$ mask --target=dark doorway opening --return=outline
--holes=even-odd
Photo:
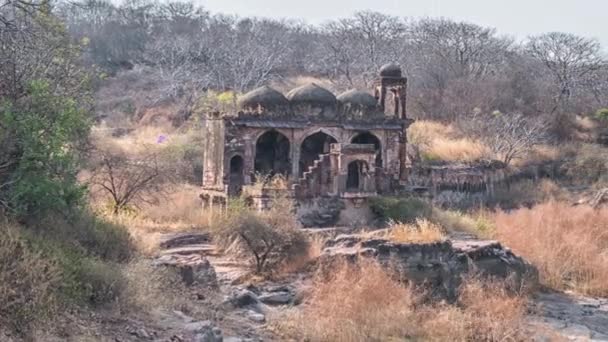
[[[270,175],[281,174],[287,176],[289,175],[291,167],[289,158],[290,150],[290,142],[286,136],[276,131],[268,131],[259,137],[256,143],[256,150],[254,166],[255,171],[264,175]]]
[[[359,191],[361,188],[361,182],[364,172],[367,172],[368,166],[364,161],[357,160],[349,163],[347,171],[347,178],[346,187],[348,191]]]
[[[337,143],[336,139],[325,133],[321,132],[317,132],[305,138],[302,143],[300,151],[299,172],[300,176],[312,166],[315,160],[319,159],[320,155],[329,153],[331,144]]]
[[[230,159],[229,187],[228,191],[230,196],[237,196],[241,194],[244,181],[243,166],[244,168],[244,161],[242,157],[237,155]]]
[[[380,140],[376,136],[369,132],[364,132],[359,134],[352,139],[351,143],[356,144],[373,144],[375,148],[376,153],[375,166],[378,167],[382,167],[382,152]]]

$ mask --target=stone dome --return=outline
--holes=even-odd
[[[402,77],[402,71],[400,66],[394,63],[389,63],[384,65],[380,68],[380,72],[379,72],[381,77]]]
[[[238,103],[239,107],[244,108],[254,108],[260,106],[266,108],[278,106],[285,106],[289,104],[288,100],[283,94],[276,90],[268,86],[262,86],[251,91],[245,94],[239,98]]]
[[[376,106],[377,102],[375,98],[367,92],[353,89],[340,94],[337,98],[338,101],[343,104],[351,104],[366,107],[372,108]]]
[[[328,90],[315,84],[316,83],[311,83],[291,90],[286,96],[289,101],[293,104],[306,104],[329,105],[333,105],[336,103],[336,99],[335,95]]]

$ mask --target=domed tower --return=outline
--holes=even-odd
[[[406,98],[407,78],[403,77],[401,68],[396,64],[390,63],[381,67],[379,73],[379,78],[375,83],[375,96],[383,112],[387,110],[386,103],[386,96],[389,92],[392,96],[392,105],[395,118],[403,120],[402,126],[402,130],[399,141],[399,158],[400,162],[399,171],[399,181],[404,185],[407,181],[407,128],[409,125],[407,118],[406,107]]]
[[[238,101],[239,108],[248,112],[254,112],[261,113],[269,111],[283,110],[289,107],[289,102],[283,94],[268,86],[262,86],[247,93],[240,97]]]
[[[403,77],[401,67],[394,63],[388,63],[380,68],[379,74],[379,78],[375,83],[375,96],[382,110],[386,111],[386,97],[387,93],[392,94],[394,115],[398,118],[406,119],[406,98],[407,78]]]
[[[328,90],[313,83],[312,83],[295,88],[288,92],[286,96],[290,103],[293,109],[297,114],[318,115],[324,118],[334,118],[336,114],[336,107],[337,101],[335,95]]]

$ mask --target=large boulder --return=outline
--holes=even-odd
[[[535,267],[516,255],[496,241],[444,241],[420,244],[395,242],[382,238],[371,238],[359,235],[340,235],[333,239],[328,241],[325,245],[319,260],[321,268],[333,267],[336,262],[355,262],[361,258],[372,258],[405,280],[410,281],[414,284],[427,286],[431,294],[443,297],[452,300],[456,298],[459,285],[465,275],[474,273],[484,276],[502,279],[508,279],[515,285],[519,287],[523,284],[534,287],[538,282],[538,273]]]
[[[160,256],[153,261],[153,265],[158,266],[163,266],[174,269],[179,273],[184,283],[189,286],[195,284],[213,288],[218,287],[217,276],[214,268],[206,258],[197,254],[184,255],[178,254],[165,254]]]

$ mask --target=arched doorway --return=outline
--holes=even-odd
[[[230,159],[230,163],[229,168],[230,168],[229,179],[229,187],[228,191],[230,196],[237,196],[241,194],[242,188],[244,181],[244,177],[243,170],[244,162],[243,158],[239,155],[235,155]]]
[[[255,172],[268,175],[282,174],[288,176],[291,168],[289,156],[290,152],[290,143],[288,138],[284,135],[274,130],[264,132],[257,140],[254,167]]]
[[[369,132],[362,132],[354,137],[351,141],[351,143],[356,144],[373,144],[375,148],[376,152],[376,156],[375,165],[377,167],[382,167],[382,152],[380,140],[373,134]]]
[[[346,185],[347,191],[361,191],[362,187],[362,183],[364,175],[368,170],[368,166],[366,162],[360,160],[356,160],[349,163],[347,167],[347,178]]]
[[[337,143],[336,139],[327,134],[323,132],[317,132],[305,138],[302,142],[300,149],[299,172],[301,176],[309,167],[313,165],[314,161],[318,159],[321,154],[329,153],[330,148],[330,144]]]

